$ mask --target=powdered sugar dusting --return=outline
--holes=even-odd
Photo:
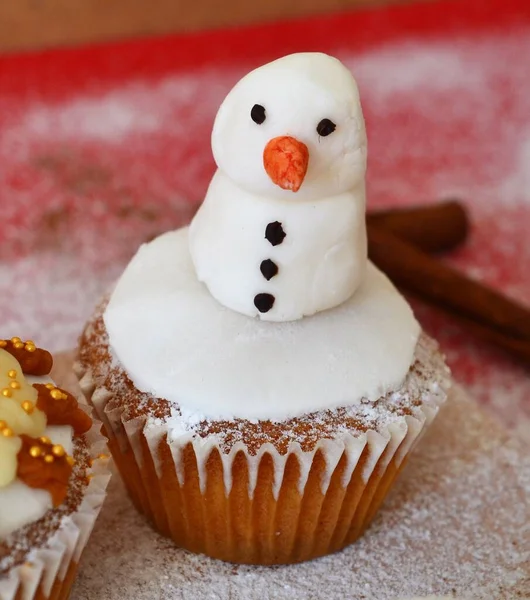
[[[272,444],[275,453],[285,457],[293,448],[311,454],[322,440],[330,440],[342,445],[345,439],[372,430],[387,438],[390,425],[407,429],[407,420],[410,416],[423,424],[426,414],[436,414],[439,406],[445,401],[450,382],[448,369],[436,343],[425,334],[421,334],[414,350],[413,362],[401,386],[373,402],[363,397],[359,403],[332,409],[325,409],[302,415],[296,418],[277,421],[269,420],[255,421],[241,418],[227,419],[205,419],[198,412],[187,407],[185,398],[177,403],[137,389],[111,349],[109,338],[102,316],[107,304],[102,302],[90,319],[80,341],[76,372],[84,379],[88,379],[87,389],[99,388],[105,399],[99,410],[100,417],[122,422],[144,431],[149,439],[158,439],[161,433],[168,432],[168,442],[176,447],[184,446],[191,441],[201,449],[216,446],[224,454],[234,454],[243,447],[249,456],[257,456],[265,446]]]
[[[201,84],[206,80],[209,87],[215,86],[216,74],[205,69],[202,73],[184,74],[177,77],[169,77],[149,86],[142,82],[132,82],[119,88],[93,95],[76,97],[67,101],[41,105],[35,102],[8,133],[12,146],[15,139],[27,136],[31,139],[40,139],[46,142],[52,137],[63,142],[74,142],[80,138],[83,142],[94,141],[117,144],[132,136],[145,134],[149,135],[170,128],[173,133],[185,133],[190,124],[174,118],[175,104],[182,110],[186,108],[191,109],[199,93]],[[195,112],[197,118],[201,113],[200,105]],[[159,100],[153,103],[155,96]]]
[[[424,91],[426,87],[433,93],[449,91],[478,86],[484,86],[487,69],[484,64],[481,53],[472,52],[464,53],[456,45],[450,46],[443,40],[431,42],[427,53],[423,44],[415,40],[398,41],[382,44],[369,52],[354,56],[345,50],[345,62],[355,75],[360,84],[368,89],[368,93],[377,101],[396,104],[396,94],[409,94],[419,90]],[[461,44],[466,41],[460,40]]]
[[[112,483],[110,496],[90,543],[74,592],[76,600],[104,597],[111,600],[133,597],[138,600],[179,598],[183,600],[202,598],[317,600],[321,598],[351,598],[369,600],[384,600],[436,594],[478,600],[512,600],[530,595],[530,507],[525,499],[530,492],[530,457],[521,442],[508,439],[504,432],[481,412],[460,390],[444,408],[414,455],[373,525],[358,542],[340,553],[300,565],[270,568],[229,565],[180,550],[151,530],[134,509],[117,479]],[[127,531],[127,537],[109,536],[108,531]]]
[[[94,101],[86,101],[80,100],[62,107],[58,107],[50,110],[42,109],[30,112],[21,125],[27,131],[38,137],[48,138],[52,135],[57,135],[63,138],[70,138],[80,135],[86,138],[92,138],[104,140],[113,140],[134,132],[143,133],[157,130],[160,126],[156,116],[145,111],[138,110],[134,103],[128,103],[126,94],[124,98],[110,96],[102,102],[99,98]]]

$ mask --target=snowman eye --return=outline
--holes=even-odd
[[[327,136],[334,132],[337,126],[329,119],[325,118],[320,121],[317,126],[316,130],[319,136]]]
[[[260,125],[264,122],[266,118],[265,109],[262,105],[256,104],[252,107],[251,112],[251,117],[254,122],[259,125]]]

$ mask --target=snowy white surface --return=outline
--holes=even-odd
[[[181,550],[153,531],[132,506],[118,477],[111,482],[110,494],[84,556],[71,600],[178,600],[210,599],[215,600],[326,600],[339,598],[359,600],[396,600],[415,596],[442,595],[470,600],[509,600],[530,597],[530,506],[526,500],[530,492],[530,456],[527,446],[517,439],[512,439],[458,388],[414,454],[370,529],[358,542],[339,553],[300,565],[279,567],[256,567],[232,565]]]

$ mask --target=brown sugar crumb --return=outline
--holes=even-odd
[[[215,436],[222,452],[228,452],[238,443],[246,445],[250,454],[256,454],[264,443],[271,443],[281,455],[287,453],[291,444],[298,444],[303,451],[311,451],[321,439],[334,439],[345,434],[357,436],[370,429],[383,433],[390,422],[404,422],[408,416],[423,418],[422,409],[429,402],[436,406],[438,394],[445,395],[449,374],[436,343],[425,334],[421,334],[416,349],[414,361],[401,387],[373,401],[363,399],[360,403],[331,410],[318,411],[296,418],[280,422],[264,421],[252,421],[244,419],[186,421],[178,405],[139,391],[134,385],[123,368],[112,355],[103,319],[103,313],[106,306],[106,300],[98,308],[81,337],[78,357],[82,370],[90,372],[96,386],[105,388],[111,394],[104,411],[116,411],[124,422],[143,416],[148,426],[166,424],[170,441],[186,432],[201,438]]]
[[[337,431],[337,424],[331,431],[326,431],[326,416],[321,413],[312,413],[302,417],[281,422],[263,421],[254,422],[241,419],[236,419],[232,421],[202,421],[196,426],[195,432],[203,438],[213,434],[222,440],[222,448],[227,451],[237,443],[244,443],[248,448],[250,455],[256,455],[265,440],[273,444],[280,454],[287,454],[291,442],[298,442],[304,451],[310,451],[320,439],[336,437]],[[341,423],[340,427],[351,432],[362,433],[368,429],[368,425],[359,418],[346,416],[344,409],[336,409],[334,421]]]
[[[48,375],[52,369],[53,363],[52,355],[46,350],[36,347],[35,343],[31,340],[24,341],[18,337],[14,337],[8,340],[0,339],[0,347],[8,352],[20,363],[23,373],[27,375],[40,376]]]

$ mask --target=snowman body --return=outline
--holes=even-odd
[[[365,193],[363,181],[354,189],[331,197],[310,201],[301,201],[260,196],[241,188],[219,169],[211,182],[205,199],[190,228],[190,251],[199,280],[204,282],[213,296],[222,304],[238,312],[270,321],[286,321],[295,320],[338,305],[351,296],[362,280],[366,264]]]
[[[228,94],[217,113],[212,133],[212,150],[218,167],[203,203],[190,227],[189,248],[197,276],[220,304],[246,315],[269,321],[292,321],[338,306],[353,295],[364,277],[367,255],[365,205],[366,133],[357,85],[348,69],[336,59],[321,53],[301,53],[287,56],[259,68],[245,76]]]

